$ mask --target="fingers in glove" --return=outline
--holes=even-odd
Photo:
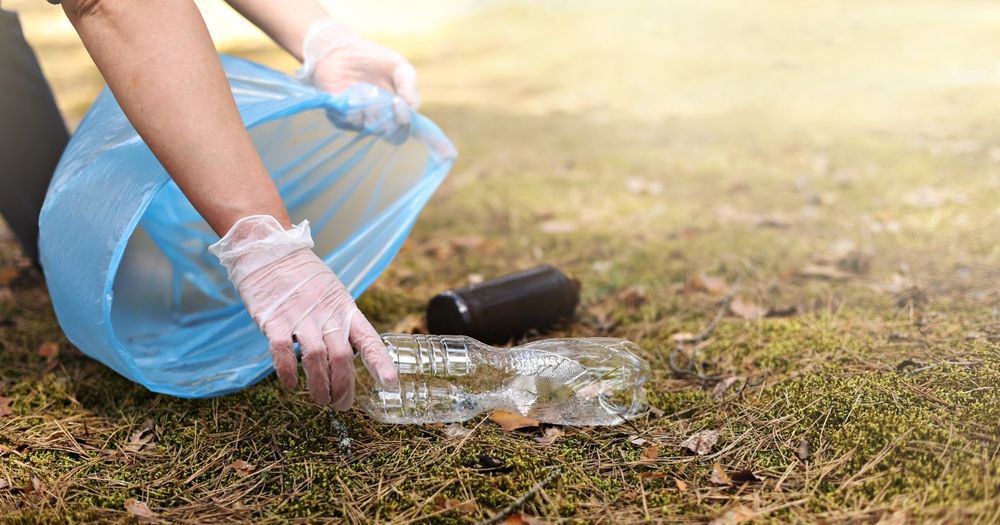
[[[351,319],[350,332],[350,342],[358,349],[367,368],[373,377],[377,379],[382,386],[388,388],[396,388],[398,384],[398,372],[396,366],[380,336],[360,311],[356,309]]]
[[[353,356],[347,334],[350,318],[340,319],[334,318],[339,323],[335,325],[328,324],[323,334],[328,354],[330,385],[330,396],[333,408],[337,410],[347,410],[353,405],[355,389],[355,370],[353,362]]]
[[[306,381],[310,395],[314,402],[325,405],[331,402],[330,388],[331,380],[328,359],[328,349],[321,331],[312,324],[307,321],[302,323],[297,331],[296,336],[300,346],[302,363],[306,374]]]
[[[418,109],[421,101],[417,88],[417,83],[416,72],[414,68],[409,62],[403,61],[394,69],[392,77],[394,92],[398,95],[414,110]]]
[[[283,387],[291,389],[296,387],[298,379],[298,365],[295,356],[291,336],[287,331],[276,329],[271,332],[273,333],[282,334],[277,336],[269,337],[269,348],[276,373]]]

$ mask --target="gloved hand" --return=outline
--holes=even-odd
[[[351,345],[357,347],[369,372],[384,386],[397,383],[396,368],[379,335],[358,309],[350,294],[336,276],[312,250],[313,244],[307,220],[286,231],[272,215],[254,215],[238,220],[222,239],[209,247],[209,251],[218,257],[252,317],[268,339],[277,375],[285,387],[292,388],[297,384],[297,366],[292,340],[299,342],[309,392],[313,400],[321,404],[332,404],[335,409],[346,410],[353,404],[355,375]]]
[[[401,54],[357,34],[345,24],[332,18],[325,18],[312,23],[305,36],[303,50],[303,63],[296,76],[332,94],[340,94],[355,83],[367,83],[396,94],[415,111],[420,102],[416,84],[416,73],[414,68]]]

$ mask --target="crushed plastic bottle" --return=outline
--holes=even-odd
[[[632,352],[637,346],[627,340],[608,338],[551,339],[535,341],[513,348],[497,348],[465,336],[383,334],[382,338],[398,367],[399,383],[397,389],[379,385],[366,373],[359,374],[357,396],[358,404],[375,419],[386,423],[407,424],[443,423],[465,421],[479,414],[496,409],[506,409],[545,423],[583,426],[614,425],[637,416],[647,410],[643,385],[649,377],[649,365]]]

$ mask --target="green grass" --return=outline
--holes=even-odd
[[[468,523],[490,517],[558,469],[553,481],[531,494],[517,512],[555,523],[704,522],[742,505],[760,522],[875,522],[898,513],[915,522],[988,523],[1000,521],[1000,207],[999,131],[992,119],[997,100],[990,50],[1000,47],[1000,10],[983,2],[913,2],[901,10],[892,2],[802,4],[718,2],[631,2],[621,5],[506,5],[482,11],[432,33],[387,39],[414,59],[421,76],[426,112],[454,139],[462,158],[427,208],[401,254],[359,304],[382,331],[421,311],[429,296],[479,274],[487,278],[548,261],[583,281],[583,299],[577,320],[554,335],[609,335],[634,340],[653,367],[648,398],[662,412],[615,428],[570,429],[551,446],[535,442],[542,432],[504,433],[489,420],[470,420],[468,439],[445,438],[441,428],[381,426],[356,410],[338,416],[351,438],[346,448],[328,413],[270,379],[241,393],[196,402],[150,394],[66,345],[39,277],[28,270],[0,296],[0,395],[13,398],[13,416],[0,417],[0,481],[0,522],[127,520],[125,500],[138,498],[165,521],[303,521]],[[676,332],[698,333],[715,315],[723,296],[684,290],[689,277],[701,272],[738,284],[742,298],[787,314],[753,321],[726,316],[701,348],[697,359],[707,373],[741,379],[719,399],[709,383],[672,376],[668,363]],[[97,89],[92,69],[54,81],[71,119],[80,117],[79,98]],[[679,445],[688,435],[703,429],[719,430],[720,439],[708,456],[693,456]],[[797,274],[824,257],[838,259],[846,278],[832,281]],[[247,42],[231,50],[280,67],[290,63],[263,42]],[[761,482],[724,487],[710,481],[715,462],[731,474],[749,468]],[[150,420],[156,447],[131,452],[126,445]],[[487,243],[474,250],[448,249],[450,238],[480,235]],[[35,351],[42,342],[61,342],[62,352],[51,365]],[[497,474],[474,468],[481,453],[506,466]],[[65,48],[39,46],[43,63],[56,66]],[[246,477],[229,466],[237,459],[256,466]],[[0,266],[18,264],[8,239]],[[852,254],[831,254],[844,239],[854,244]],[[545,224],[556,222],[570,230],[546,234]],[[657,443],[659,457],[646,460],[644,449]],[[444,501],[472,504],[450,511]]]

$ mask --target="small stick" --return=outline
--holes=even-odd
[[[707,375],[697,370],[697,357],[699,350],[697,346],[693,346],[687,367],[682,367],[677,364],[676,357],[685,351],[685,345],[697,345],[707,340],[714,332],[718,324],[725,315],[738,287],[734,286],[730,292],[724,298],[715,316],[698,335],[688,338],[678,340],[668,359],[668,363],[675,377],[682,378],[692,377],[707,382],[718,381],[721,377]]]
[[[555,468],[542,480],[538,482],[531,487],[523,494],[491,518],[481,521],[478,525],[493,525],[499,523],[511,515],[531,497],[545,486],[554,480],[560,473],[560,469]]]

